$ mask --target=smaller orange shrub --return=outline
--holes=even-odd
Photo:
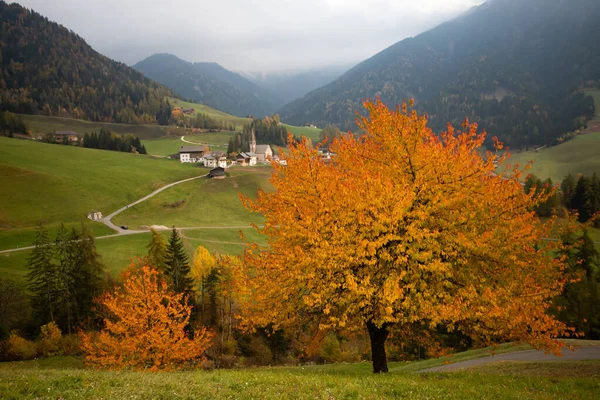
[[[132,270],[125,273],[123,287],[101,297],[100,302],[108,316],[104,320],[104,329],[98,333],[81,333],[81,348],[85,355],[86,362],[91,365],[115,369],[130,368],[134,369],[167,370],[179,369],[199,361],[210,344],[211,334],[204,328],[196,329],[193,340],[189,338],[185,330],[190,318],[191,309],[183,295],[168,290],[167,284],[159,272],[151,267],[145,266],[137,270]]]

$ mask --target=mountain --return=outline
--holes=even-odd
[[[260,117],[273,113],[276,108],[273,101],[273,95],[264,90],[240,75],[232,72],[215,63],[198,62],[194,63],[188,62],[170,54],[155,54],[132,66],[145,75],[171,88],[183,97],[192,99],[228,113],[240,116],[245,116],[249,114]]]
[[[148,123],[155,122],[164,97],[173,95],[172,91],[146,78],[140,73],[121,63],[116,62],[95,51],[78,35],[38,14],[14,3],[10,4],[0,0],[0,109],[21,113],[65,116],[98,121],[132,123]]]
[[[429,113],[432,128],[441,131],[449,120],[457,127],[466,116],[489,132],[488,138],[495,135],[513,148],[519,148],[550,143],[566,132],[582,127],[594,111],[593,100],[578,88],[600,84],[600,47],[596,44],[600,34],[600,3],[596,0],[491,0],[462,15],[418,36],[401,41],[359,64],[331,83],[285,106],[280,112],[281,119],[292,124],[314,123],[321,126],[331,122],[345,129],[355,128],[355,111],[362,109],[362,99],[378,97],[391,107],[409,98],[415,98],[417,110]]]
[[[240,72],[240,74],[258,86],[276,94],[279,108],[292,101],[302,97],[311,91],[327,84],[339,77],[351,67],[349,66],[329,66],[331,67],[315,68],[309,70],[294,72],[266,73]]]

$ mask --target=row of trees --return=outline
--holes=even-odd
[[[532,174],[525,181],[524,188],[526,193],[533,193],[547,195],[548,199],[535,207],[536,213],[541,217],[549,217],[553,215],[565,215],[565,212],[572,211],[577,212],[578,220],[584,223],[591,220],[595,227],[600,227],[600,219],[594,218],[600,211],[600,180],[596,174],[589,176],[580,175],[576,178],[570,174],[561,182],[559,191],[554,185],[553,181],[549,178],[543,181],[539,178]]]
[[[249,144],[254,134],[257,144],[270,144],[284,147],[287,146],[287,141],[288,132],[287,128],[280,123],[278,114],[260,119],[255,119],[249,124],[245,124],[242,132],[235,133],[230,139],[228,145],[228,154],[239,152],[249,152]]]
[[[83,224],[80,232],[74,229],[69,231],[62,224],[58,230],[54,241],[50,241],[47,231],[43,228],[39,228],[33,250],[28,258],[29,270],[27,276],[28,288],[31,293],[31,308],[33,312],[33,316],[38,325],[44,325],[50,322],[55,322],[65,332],[72,333],[75,328],[88,325],[91,321],[93,300],[103,288],[105,281],[100,258],[96,251],[93,237]]]
[[[235,124],[230,122],[213,118],[206,114],[198,113],[195,118],[188,118],[181,112],[173,112],[170,122],[176,125],[188,128],[193,128],[214,131],[219,131],[223,130],[230,131],[236,131]]]
[[[85,133],[83,140],[83,147],[89,148],[101,149],[124,152],[132,152],[142,154],[148,154],[144,146],[138,137],[132,134],[121,135],[111,131],[101,128],[100,132]]]
[[[28,133],[28,128],[22,118],[12,113],[0,110],[0,133],[6,134],[11,138],[15,133],[26,134]]]

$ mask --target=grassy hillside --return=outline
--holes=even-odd
[[[87,132],[98,131],[102,128],[114,131],[120,134],[133,134],[143,139],[152,139],[159,138],[166,135],[166,127],[155,125],[139,125],[115,123],[95,122],[76,119],[36,115],[19,114],[22,119],[33,132],[41,134],[56,131],[74,131],[81,135]]]
[[[148,154],[153,155],[166,156],[176,154],[181,146],[193,146],[193,144],[183,142],[180,135],[176,137],[168,137],[151,140],[145,140],[142,142],[146,149]],[[208,144],[212,152],[213,151],[227,151],[228,141],[233,132],[212,132],[193,135],[186,135],[185,140],[195,143]]]
[[[530,172],[543,179],[550,177],[555,182],[561,182],[568,173],[575,175],[580,174],[589,175],[596,173],[600,174],[600,132],[589,133],[578,136],[571,140],[560,145],[542,149],[538,151],[531,151],[514,154],[511,156],[510,163],[524,165],[529,161],[533,161],[533,166]]]
[[[311,139],[314,143],[318,142],[321,129],[317,128],[303,127],[299,127],[286,124],[283,124],[292,134],[298,137],[304,136]]]
[[[267,191],[270,187],[268,180],[271,174],[271,169],[267,167],[245,168],[241,167],[228,171],[229,177],[223,180],[202,179],[189,182],[168,189],[154,197],[127,210],[116,217],[113,221],[120,225],[127,225],[132,228],[144,225],[159,225],[183,227],[206,226],[231,226],[248,225],[253,222],[260,223],[262,219],[259,215],[251,213],[244,209],[238,196],[238,192],[252,196],[256,194],[258,187]]]
[[[34,227],[40,223],[52,227],[62,222],[77,223],[93,209],[100,210],[104,215],[149,193],[155,189],[169,183],[202,173],[194,166],[140,155],[41,143],[33,141],[10,139],[0,137],[0,185],[3,189],[0,193],[0,238],[9,242],[8,236],[19,235],[23,240],[20,245],[30,245]],[[10,240],[12,248],[16,240]],[[31,235],[27,238],[29,229]]]
[[[202,113],[208,115],[212,118],[217,120],[221,120],[226,122],[235,124],[236,130],[241,131],[244,124],[251,122],[251,119],[234,116],[202,104],[186,102],[175,98],[169,98],[172,107],[182,107],[186,109],[192,108],[195,109],[197,113]]]
[[[488,365],[479,370],[460,372],[415,374],[421,369],[444,363],[444,359],[390,364],[391,373],[374,375],[369,363],[321,365],[309,365],[294,367],[254,368],[227,370],[175,372],[171,373],[117,372],[86,370],[80,358],[57,357],[24,362],[0,364],[0,397],[7,399],[42,398],[173,398],[248,399],[385,399],[389,398],[426,399],[482,399],[554,399],[558,398],[581,399],[597,398],[600,391],[598,384],[600,361],[519,363],[504,363]],[[469,357],[471,352],[465,352],[461,357]]]

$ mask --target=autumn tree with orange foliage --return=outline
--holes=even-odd
[[[192,307],[187,304],[183,294],[170,291],[166,282],[158,271],[152,267],[144,266],[138,269],[129,269],[124,275],[124,283],[122,288],[117,288],[114,293],[105,294],[100,300],[101,305],[111,316],[104,319],[104,329],[99,333],[81,333],[81,346],[88,364],[102,368],[118,369],[133,368],[131,369],[168,370],[181,369],[191,362],[199,360],[209,345],[211,335],[205,328],[195,329],[195,336],[192,340],[186,333],[185,328],[188,324]]]
[[[321,329],[367,329],[370,337],[374,372],[388,372],[385,342],[390,334],[410,331],[416,325],[428,330],[459,331],[485,345],[501,339],[529,342],[535,347],[559,352],[564,343],[554,339],[566,332],[566,327],[547,313],[552,298],[560,293],[564,282],[564,260],[553,258],[553,251],[558,244],[541,240],[550,235],[553,221],[541,222],[532,210],[545,197],[534,193],[526,194],[521,185],[523,170],[506,167],[503,174],[495,174],[496,164],[503,165],[506,160],[495,152],[479,153],[486,134],[476,133],[476,125],[465,121],[463,133],[448,125],[448,131],[436,136],[427,126],[427,119],[404,107],[391,110],[378,101],[364,103],[370,118],[359,118],[359,127],[366,133],[359,139],[349,135],[335,139],[330,148],[337,154],[332,163],[323,159],[307,141],[291,142],[286,166],[273,165],[273,193],[260,192],[255,200],[242,198],[248,208],[265,216],[264,228],[256,228],[268,238],[268,246],[249,245],[242,257],[252,294],[244,306],[244,323],[249,327],[273,324],[274,328],[295,327],[308,320],[316,321]]]

